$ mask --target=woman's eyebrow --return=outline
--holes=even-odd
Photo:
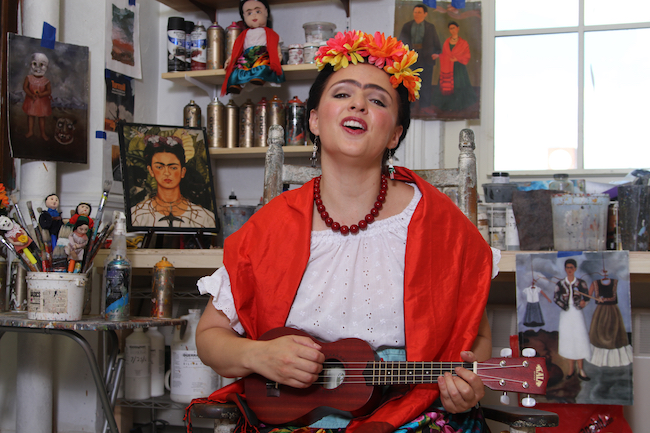
[[[359,82],[355,80],[351,79],[344,79],[337,82],[333,83],[332,87],[341,84],[351,84],[359,88],[364,89],[370,88],[374,89],[379,90],[387,94],[392,100],[392,95],[386,89],[379,85],[372,83],[368,83],[363,85]]]

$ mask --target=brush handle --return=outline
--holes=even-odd
[[[97,226],[95,232],[94,230],[93,238],[94,238],[101,225],[102,221],[104,207],[107,200],[108,195],[108,191],[105,191],[102,195],[95,220],[97,222]]]
[[[31,201],[26,202],[27,207],[32,223],[36,237],[37,242],[41,251],[45,251],[45,243],[37,220],[33,209]]]

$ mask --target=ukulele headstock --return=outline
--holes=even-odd
[[[516,392],[541,395],[545,394],[548,378],[545,358],[537,357],[521,357],[515,358],[508,357],[504,358],[493,358],[479,364],[477,373],[481,378],[485,386],[495,391],[508,392]]]

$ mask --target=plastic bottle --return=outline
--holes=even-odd
[[[188,315],[180,316],[187,321],[187,326],[183,335],[181,335],[181,326],[177,325],[174,332],[171,353],[172,360],[171,365],[170,396],[172,401],[183,403],[189,403],[193,398],[206,397],[220,387],[220,377],[209,367],[203,364],[198,356],[195,341],[195,333],[200,317],[201,309],[190,309]]]
[[[228,207],[233,206],[239,206],[239,202],[236,195],[235,194],[234,190],[231,190],[231,193],[226,203],[227,208]]]
[[[131,263],[127,257],[126,236],[126,218],[123,212],[114,212],[115,226],[112,237],[111,249],[105,261],[103,284],[102,310],[106,320],[117,321],[128,320],[130,313],[131,283],[132,269]]]
[[[149,336],[144,333],[142,328],[135,328],[133,333],[125,339],[125,368],[124,383],[125,389],[124,394],[126,400],[143,400],[151,397],[151,386],[150,357],[151,345]]]
[[[150,339],[151,345],[150,359],[151,381],[151,397],[156,397],[164,395],[165,391],[164,383],[165,369],[165,344],[164,337],[157,327],[150,327],[147,333]]]
[[[191,33],[192,48],[191,55],[191,70],[203,70],[207,69],[207,32],[201,21],[198,21]]]

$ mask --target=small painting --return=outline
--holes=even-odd
[[[52,49],[41,46],[41,40],[13,34],[8,34],[8,95],[9,103],[8,112],[10,141],[12,157],[48,161],[57,161],[77,163],[87,163],[88,151],[89,60],[89,51],[87,47],[55,42]]]
[[[141,79],[142,75],[140,55],[139,30],[139,3],[129,4],[129,0],[113,0],[106,2],[106,17],[111,19],[106,20],[106,34],[111,36],[105,38],[106,42],[105,50],[106,56],[106,68],[133,78]]]
[[[570,252],[518,254],[516,263],[518,328],[521,347],[531,347],[536,350],[538,356],[545,357],[549,376],[546,397],[547,402],[561,403],[633,405],[633,363],[629,261],[629,253],[625,251],[598,251],[594,252]]]
[[[118,123],[127,226],[128,231],[183,232],[218,232],[219,226],[212,173],[204,129],[187,127]]]

